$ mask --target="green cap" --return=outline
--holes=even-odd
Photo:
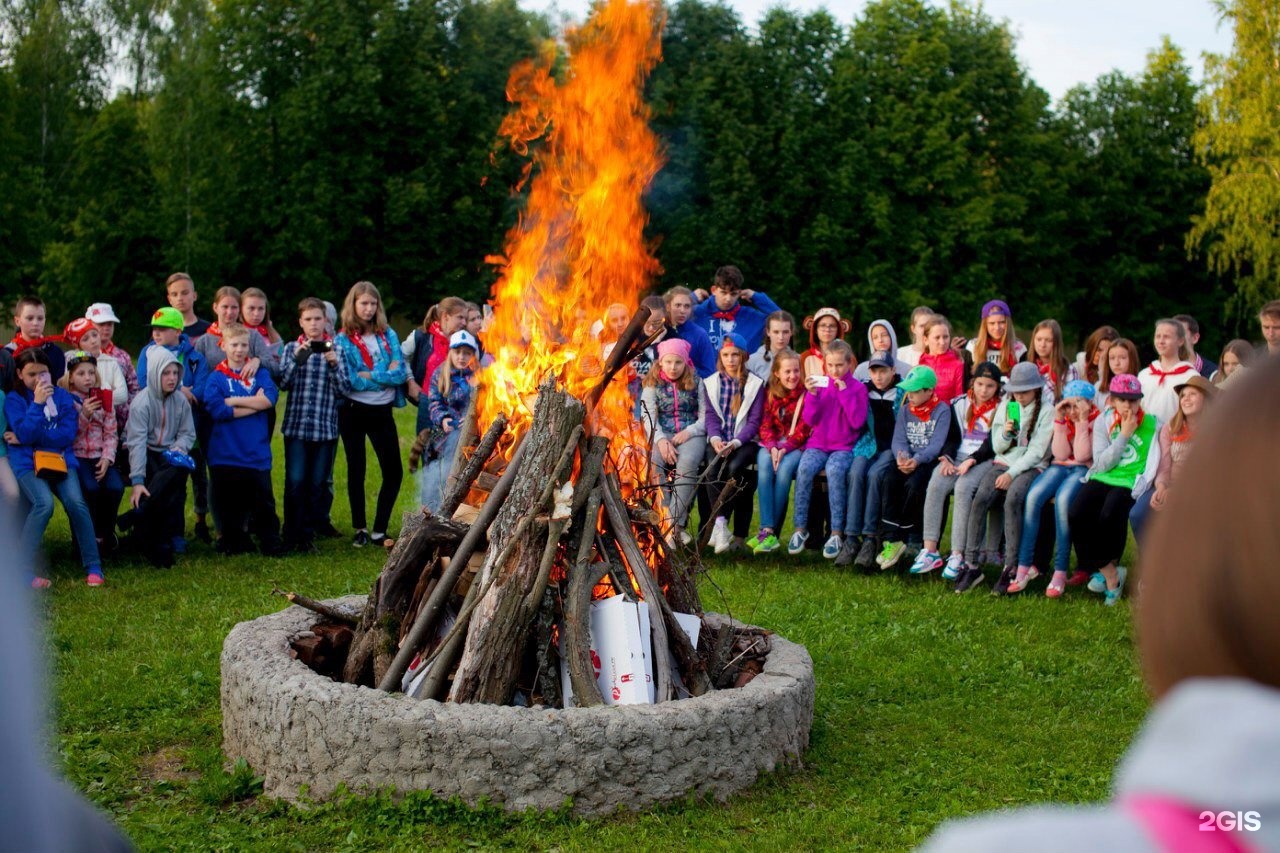
[[[183,315],[177,309],[170,307],[164,307],[157,310],[152,316],[150,323],[152,327],[172,328],[181,331],[185,326]]]
[[[919,365],[913,367],[899,386],[903,391],[910,392],[935,389],[937,384],[937,378],[933,369],[927,366]]]

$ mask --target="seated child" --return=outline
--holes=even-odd
[[[428,427],[433,433],[426,449],[420,484],[420,499],[422,504],[433,512],[438,512],[443,501],[445,485],[461,433],[460,428],[468,410],[473,393],[475,362],[478,345],[472,334],[461,329],[452,334],[446,359],[435,370],[430,378],[427,390]]]
[[[1206,407],[1214,398],[1219,388],[1200,376],[1194,375],[1177,389],[1179,408],[1169,423],[1161,425],[1158,437],[1160,461],[1152,488],[1138,496],[1130,516],[1130,523],[1136,538],[1141,546],[1149,511],[1159,511],[1166,505],[1171,485],[1193,446]]]
[[[929,367],[933,370],[938,382],[936,393],[939,398],[948,403],[964,394],[968,369],[964,359],[952,345],[952,331],[949,321],[941,315],[934,315],[926,324],[925,338],[926,350],[919,360],[920,365]]]
[[[705,484],[699,493],[700,523],[704,529],[716,511],[713,530],[709,542],[718,554],[731,549],[743,550],[753,514],[756,474],[748,468],[756,459],[758,452],[757,436],[764,406],[764,382],[746,370],[747,351],[743,339],[730,331],[723,338],[716,364],[716,371],[704,380],[702,385],[707,441],[704,459],[708,468]],[[727,506],[714,507],[729,479],[737,481],[737,489]],[[731,536],[727,517],[733,515],[733,527]]]
[[[899,409],[905,396],[899,385],[901,378],[888,351],[881,351],[873,354],[867,365],[869,380],[863,383],[868,392],[868,427],[855,449],[855,457],[849,471],[848,486],[848,505],[842,549],[835,561],[836,566],[853,565],[861,571],[868,571],[874,564],[880,548],[877,536],[881,510],[881,487],[888,467],[893,464],[894,456],[891,447]],[[862,446],[870,439],[870,456],[861,455]]]
[[[794,318],[790,313],[780,310],[769,315],[766,319],[764,340],[760,347],[749,357],[747,364],[747,369],[767,382],[772,374],[773,359],[784,351],[791,351],[795,322]]]
[[[67,355],[67,374],[65,378],[78,412],[78,428],[73,447],[82,494],[92,519],[100,552],[114,548],[116,516],[124,490],[123,483],[115,464],[118,447],[117,418],[107,402],[112,396],[98,388],[97,360],[87,352],[72,350]],[[103,359],[118,367],[112,359]]]
[[[771,355],[770,360],[772,373],[768,382],[764,411],[761,423],[757,465],[760,530],[750,544],[754,553],[771,553],[781,547],[777,534],[785,517],[789,494],[812,428],[808,422],[800,417],[805,390],[802,382],[800,356],[788,348]]]
[[[64,330],[64,339],[74,349],[82,350],[95,360],[97,382],[93,387],[110,393],[99,396],[113,412],[117,426],[117,435],[123,436],[131,396],[126,376],[117,359],[106,355],[102,349],[101,334],[94,323],[85,318],[80,318],[67,325]]]
[[[692,540],[687,531],[689,514],[697,491],[698,472],[705,452],[705,402],[690,354],[691,350],[687,341],[671,337],[657,345],[658,358],[644,378],[641,396],[641,421],[652,448],[651,456],[673,526],[667,535],[668,542],[686,544]]]

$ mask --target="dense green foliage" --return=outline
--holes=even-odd
[[[1256,202],[1233,202],[1222,189],[1203,222],[1211,232],[1212,275],[1204,259],[1186,256],[1187,231],[1204,208],[1212,170],[1221,179],[1264,143],[1275,147],[1269,124],[1259,136],[1274,67],[1259,65],[1245,16],[1232,60],[1210,65],[1212,94],[1197,136],[1197,91],[1184,57],[1168,42],[1136,78],[1112,72],[1069,93],[1057,106],[1029,77],[1014,55],[1013,35],[974,5],[876,0],[854,21],[775,8],[750,29],[727,5],[680,0],[667,7],[663,62],[648,82],[655,124],[670,158],[649,194],[652,233],[666,274],[660,284],[705,284],[718,264],[742,266],[749,282],[800,313],[834,302],[858,324],[877,316],[901,318],[920,301],[950,314],[970,331],[977,306],[1001,295],[1026,328],[1043,316],[1059,317],[1070,338],[1105,320],[1144,341],[1155,316],[1190,309],[1206,328],[1204,346],[1211,353],[1269,291],[1259,283],[1236,298],[1237,275],[1265,282],[1260,242],[1239,230],[1274,221],[1273,192],[1250,191]],[[92,298],[114,301],[127,317],[155,305],[159,283],[173,269],[192,272],[205,297],[223,283],[263,286],[282,305],[306,294],[339,295],[358,277],[383,286],[393,308],[412,318],[445,293],[480,298],[493,279],[485,260],[514,221],[520,201],[508,191],[522,163],[495,142],[509,68],[553,33],[546,19],[521,11],[513,0],[11,0],[0,23],[0,296],[37,289],[60,319]],[[1238,224],[1262,204],[1273,218]],[[1220,127],[1241,143],[1220,148]]]

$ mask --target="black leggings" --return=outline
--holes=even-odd
[[[734,496],[720,511],[724,515],[732,518],[734,537],[745,538],[750,532],[750,526],[754,509],[754,496],[757,485],[757,473],[749,468],[757,459],[759,448],[757,442],[747,442],[733,451],[727,458],[718,457],[709,442],[706,447],[704,461],[706,465],[704,482],[698,491],[699,519],[699,534],[715,520],[710,516],[714,506],[728,480],[732,478],[737,480],[738,490]]]
[[[1072,542],[1076,550],[1078,570],[1093,572],[1112,562],[1119,562],[1127,542],[1129,515],[1134,503],[1130,489],[1090,480],[1085,482],[1076,495],[1069,510],[1069,526]]]
[[[339,430],[347,462],[347,490],[353,526],[356,530],[366,529],[365,485],[366,467],[365,437],[371,442],[381,470],[381,479],[372,532],[385,534],[401,487],[403,471],[392,404],[370,405],[348,400],[339,409]]]

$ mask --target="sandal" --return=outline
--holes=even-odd
[[[91,587],[101,587],[106,583],[103,574],[99,571],[94,571],[87,574],[86,579],[87,585]]]
[[[46,589],[51,587],[52,583],[50,579],[38,576],[32,578],[31,583],[31,588],[36,589]]]
[[[1055,571],[1045,593],[1046,597],[1057,599],[1062,596],[1065,590],[1066,580],[1066,571]]]

